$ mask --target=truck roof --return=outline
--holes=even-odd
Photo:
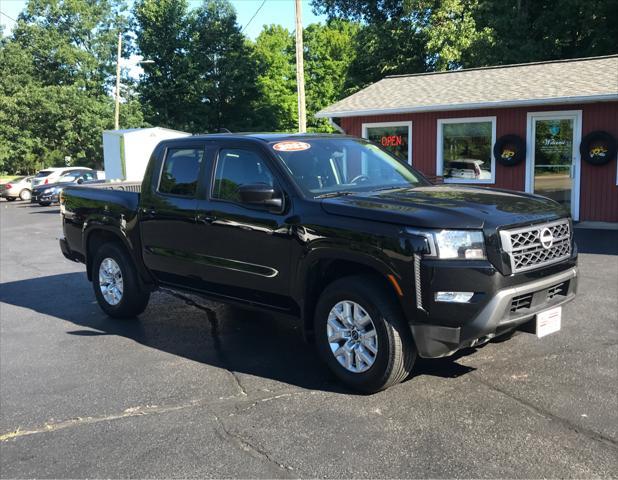
[[[189,143],[196,140],[217,139],[223,139],[254,140],[268,143],[276,141],[305,139],[324,138],[351,138],[347,135],[322,133],[258,133],[248,132],[246,133],[228,133],[206,134],[198,134],[186,137],[163,140],[162,143],[167,142],[181,143],[185,142]]]

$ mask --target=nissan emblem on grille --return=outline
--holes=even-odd
[[[571,256],[571,233],[570,224],[568,218],[556,221],[532,226],[499,231],[503,251],[509,255],[512,273],[518,273],[561,261]]]
[[[543,228],[543,230],[541,230],[540,239],[541,245],[546,249],[550,249],[553,244],[553,235],[550,229],[548,228]]]

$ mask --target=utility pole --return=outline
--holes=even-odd
[[[120,89],[120,78],[121,68],[120,64],[121,58],[121,49],[122,35],[120,31],[118,34],[117,57],[116,75],[115,110],[115,130],[119,129]]]
[[[297,86],[298,108],[298,129],[301,134],[306,132],[305,94],[304,81],[304,69],[303,46],[303,33],[301,13],[302,6],[301,4],[301,0],[295,0],[295,7],[296,33],[296,68]]]

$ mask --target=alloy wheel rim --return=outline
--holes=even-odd
[[[106,302],[111,305],[118,305],[122,299],[123,293],[123,281],[122,272],[117,262],[111,258],[105,258],[101,263],[99,269],[99,287],[102,295]]]
[[[28,191],[24,191],[26,192],[22,192],[20,196],[22,200],[26,201],[31,199],[31,193]]]
[[[372,367],[377,357],[378,349],[378,339],[376,329],[371,317],[363,307],[356,302],[345,300],[334,305],[329,314],[327,324],[327,337],[331,351],[340,365],[348,371],[354,373],[363,373]]]

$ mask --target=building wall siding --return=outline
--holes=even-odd
[[[341,118],[340,123],[346,133],[361,137],[363,123],[378,122],[412,121],[412,164],[430,177],[436,175],[436,151],[437,119],[496,116],[496,138],[509,134],[514,134],[526,139],[528,112],[582,110],[582,137],[595,130],[605,130],[618,139],[618,102],[597,103],[513,108],[469,110],[355,117]],[[580,220],[618,222],[618,195],[616,158],[603,166],[595,166],[582,161],[580,184]],[[496,162],[496,182],[492,185],[482,185],[524,191],[525,187],[525,162],[513,167],[504,167]]]

